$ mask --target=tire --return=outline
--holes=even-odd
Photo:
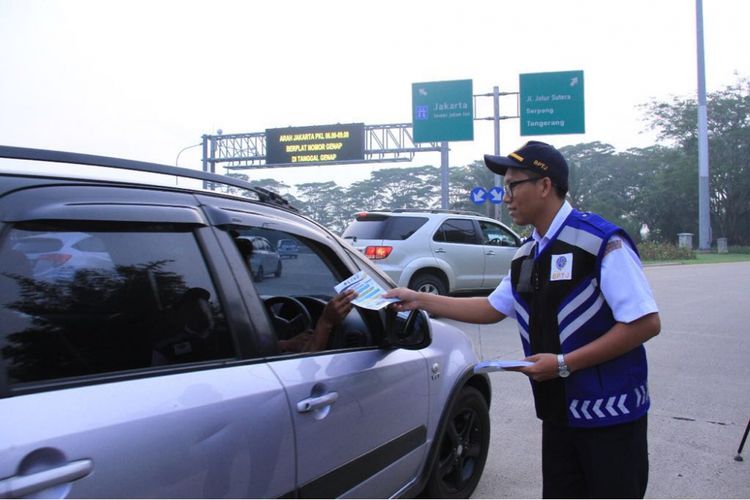
[[[279,277],[281,276],[282,272],[282,264],[281,260],[279,260],[277,268],[275,272],[274,271],[274,276],[278,278]]]
[[[439,295],[447,295],[447,286],[441,278],[431,273],[423,273],[425,274],[420,274],[413,278],[409,287],[414,290]]]
[[[489,411],[486,401],[478,390],[472,387],[464,387],[451,408],[445,428],[437,441],[437,453],[424,492],[428,498],[469,498],[480,480],[486,461],[490,438],[490,424]]]
[[[260,266],[259,266],[258,270],[255,275],[255,281],[257,282],[261,282],[263,281],[265,276],[265,272],[262,265]]]

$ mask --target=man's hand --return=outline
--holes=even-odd
[[[548,353],[541,353],[525,358],[525,361],[529,361],[535,364],[529,366],[510,369],[509,370],[522,372],[536,382],[540,382],[553,379],[559,377],[558,363],[556,354]]]
[[[389,307],[397,311],[407,311],[419,308],[418,297],[418,292],[407,288],[393,288],[383,295],[384,298],[397,298],[401,300],[401,302],[393,303]]]

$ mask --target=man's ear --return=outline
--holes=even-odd
[[[541,180],[543,187],[542,197],[546,197],[554,195],[555,191],[555,188],[550,177],[543,177]]]

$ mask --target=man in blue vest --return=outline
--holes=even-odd
[[[542,420],[543,498],[643,498],[648,481],[647,414],[650,403],[644,342],[660,332],[658,309],[643,272],[635,244],[623,230],[595,214],[576,211],[565,199],[568,189],[568,164],[554,146],[532,140],[506,157],[485,155],[487,168],[505,177],[504,201],[515,224],[534,226],[533,234],[516,252],[509,273],[489,297],[445,297],[396,288],[385,295],[402,299],[391,307],[400,310],[420,308],[437,315],[466,322],[490,324],[509,316],[516,319],[529,366],[516,369],[530,377],[538,417]]]

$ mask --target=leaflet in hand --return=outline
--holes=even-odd
[[[533,365],[532,362],[520,360],[490,360],[477,363],[474,368],[474,373],[487,373],[497,371],[504,371],[508,368],[524,367]]]
[[[387,292],[381,286],[362,270],[355,274],[334,287],[337,293],[351,289],[357,292],[357,296],[352,302],[353,305],[369,309],[378,310],[392,303],[401,301],[397,298],[384,298],[381,296]]]

